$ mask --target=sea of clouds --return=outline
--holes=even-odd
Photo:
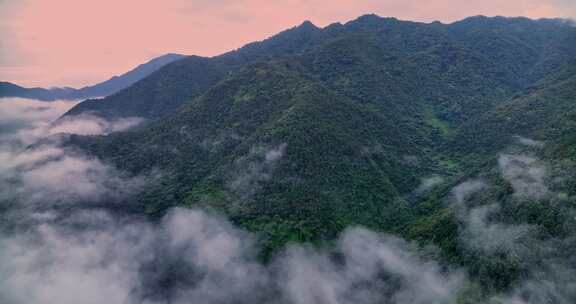
[[[412,242],[359,227],[347,228],[331,248],[320,248],[305,244],[291,244],[265,264],[259,258],[258,236],[233,226],[226,218],[199,210],[173,208],[158,222],[152,222],[138,215],[114,212],[114,204],[124,204],[145,185],[145,178],[131,176],[97,159],[63,145],[64,133],[102,135],[127,129],[140,123],[141,119],[133,118],[111,121],[89,115],[59,119],[75,102],[42,102],[19,99],[0,99],[0,274],[0,303],[15,304],[33,303],[48,304],[108,303],[113,304],[156,303],[269,303],[304,304],[389,303],[398,304],[455,303],[469,283],[465,269],[450,267],[440,261],[438,248],[423,248]],[[512,225],[491,221],[489,215],[500,208],[499,201],[487,206],[468,205],[469,198],[490,187],[484,180],[478,179],[464,182],[454,188],[449,205],[454,209],[462,226],[460,238],[463,245],[486,253],[523,254],[526,259],[544,258],[546,262],[532,268],[526,279],[517,283],[512,292],[492,298],[497,303],[544,303],[551,298],[554,303],[573,303],[575,277],[573,260],[554,254],[554,250],[570,244],[572,239],[534,239],[529,225]],[[501,176],[510,182],[519,199],[548,196],[550,191],[545,184],[546,165],[531,156],[505,154],[499,158]],[[249,193],[254,180],[271,173],[276,160],[286,153],[286,145],[270,148],[261,164],[247,161],[251,178],[231,177],[230,189]],[[518,249],[523,238],[533,241],[542,253],[525,252]],[[418,192],[424,192],[444,181],[439,176],[424,181]]]

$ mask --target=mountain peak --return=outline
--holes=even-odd
[[[374,14],[366,14],[361,16],[354,20],[347,22],[346,25],[358,26],[363,27],[367,26],[382,25],[383,23],[390,24],[394,24],[400,21],[396,18],[392,17],[382,17],[378,15]]]
[[[305,20],[305,21],[295,28],[299,29],[310,30],[315,30],[319,28],[315,25],[309,20]]]
[[[371,23],[380,22],[384,20],[397,20],[396,18],[392,17],[382,17],[376,14],[372,13],[371,14],[367,14],[363,15],[352,21],[352,22],[357,23]]]
[[[151,59],[147,62],[143,64],[140,66],[152,63],[159,63],[170,62],[187,57],[188,56],[184,55],[173,53],[166,53],[166,54],[156,57],[155,57]]]

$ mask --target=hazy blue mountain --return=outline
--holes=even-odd
[[[35,99],[45,101],[52,101],[58,99],[65,99],[67,95],[72,93],[76,90],[72,88],[53,88],[49,89],[41,88],[25,88],[9,82],[0,82],[0,97],[18,97],[22,98]]]
[[[0,97],[17,97],[35,99],[46,101],[61,99],[67,100],[82,99],[93,97],[104,97],[115,93],[130,86],[136,82],[146,77],[167,64],[186,57],[187,56],[176,54],[168,54],[155,58],[138,66],[132,70],[119,76],[115,76],[110,79],[100,83],[78,89],[70,88],[52,88],[48,89],[42,88],[26,88],[7,82],[0,82]]]
[[[83,99],[93,97],[104,97],[115,93],[130,86],[140,80],[148,76],[159,69],[168,64],[186,57],[186,56],[178,54],[166,54],[151,60],[138,66],[132,70],[119,76],[115,76],[108,80],[97,84],[96,85],[84,87],[77,90],[70,94],[70,98],[77,99]]]

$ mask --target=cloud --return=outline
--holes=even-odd
[[[554,196],[546,195],[552,192],[544,184],[546,166],[534,156],[504,154],[499,157],[500,175],[511,184],[514,190],[513,198],[507,199],[490,195],[491,190],[486,182],[479,180],[466,181],[453,189],[455,203],[453,207],[459,223],[459,240],[464,249],[464,254],[474,261],[469,267],[484,269],[497,261],[516,269],[519,276],[505,292],[490,297],[494,303],[513,304],[560,303],[564,304],[573,303],[576,298],[576,290],[573,283],[576,279],[576,270],[573,266],[576,260],[571,253],[576,246],[576,238],[573,234],[575,209],[554,200]],[[510,209],[531,208],[529,199],[543,200],[547,207],[555,210],[559,216],[552,219],[558,227],[563,227],[571,232],[557,235],[545,233],[545,227],[533,223],[529,224],[517,217],[516,213],[510,214]],[[484,190],[489,194],[484,196],[475,194]]]
[[[423,303],[452,301],[464,281],[463,273],[445,271],[438,264],[424,257],[415,245],[394,237],[379,235],[362,228],[350,229],[342,235],[334,251],[294,245],[267,266],[256,259],[255,237],[236,228],[224,220],[196,210],[174,209],[158,224],[141,221],[131,221],[120,224],[111,215],[89,213],[70,217],[88,219],[92,229],[79,229],[63,220],[56,224],[44,223],[25,233],[3,239],[0,243],[3,249],[0,260],[0,299],[16,304],[33,302],[39,304],[66,303],[189,303],[190,299],[203,303],[287,303],[302,304],[325,303]],[[337,252],[341,258],[334,258]]]
[[[41,139],[55,134],[64,133],[83,135],[103,135],[128,129],[141,123],[143,119],[136,117],[130,117],[111,120],[106,120],[102,118],[86,114],[58,119],[64,113],[78,103],[78,101],[61,101],[45,102],[34,100],[19,98],[0,98],[0,141],[12,140],[11,146],[17,143],[29,145]]]
[[[78,153],[67,150],[54,144],[42,145],[14,154],[9,152],[0,152],[0,158],[4,164],[0,178],[0,185],[11,189],[12,194],[22,198],[26,196],[26,201],[49,203],[47,202],[94,201],[102,200],[105,196],[109,199],[118,199],[134,191],[143,182],[137,178],[131,179],[123,177],[118,171],[96,159],[86,157]]]
[[[463,204],[470,196],[483,189],[487,186],[485,182],[481,180],[470,180],[462,183],[453,188],[451,191],[452,196],[455,200],[458,205]]]
[[[39,156],[44,151],[54,151],[60,142],[57,135],[63,133],[85,135],[104,135],[133,127],[142,122],[141,118],[133,117],[108,121],[101,118],[89,115],[83,115],[58,119],[63,114],[77,103],[77,101],[60,101],[48,102],[19,98],[1,98],[0,103],[0,151],[13,153],[10,163],[19,164],[26,160],[32,161],[33,156]],[[39,141],[43,142],[45,147],[49,146],[51,148],[24,150],[26,146],[38,143]],[[47,141],[47,137],[52,139]]]
[[[40,116],[37,104],[29,103],[24,110],[13,111],[10,117],[25,122],[17,132],[8,134],[11,140],[3,141],[0,151],[0,202],[13,204],[8,211],[0,214],[0,302],[14,304],[27,303],[50,304],[102,303],[121,304],[139,303],[156,304],[166,303],[185,304],[193,300],[200,303],[281,303],[310,304],[322,301],[337,303],[425,303],[429,300],[444,301],[455,297],[464,279],[463,273],[445,269],[412,243],[361,228],[352,228],[343,233],[336,246],[314,249],[306,245],[294,245],[265,264],[258,257],[260,250],[257,236],[235,227],[225,219],[196,210],[176,208],[171,210],[159,221],[153,222],[137,214],[117,212],[113,203],[124,204],[145,185],[145,178],[130,176],[99,160],[62,145],[65,135],[53,135],[62,131],[89,134],[107,133],[131,124],[105,121],[86,116],[50,123],[67,108],[50,109],[51,115]],[[287,144],[253,148],[238,164],[230,185],[240,193],[255,191],[261,181],[270,179],[277,165],[286,154]]]
[[[120,232],[118,238],[108,236],[114,231],[102,232],[101,225],[108,227],[115,225],[113,219],[104,211],[92,212],[88,204],[104,202],[109,205],[122,202],[129,195],[137,193],[144,182],[143,178],[129,176],[102,162],[62,145],[65,135],[53,135],[64,131],[68,132],[98,134],[114,131],[132,124],[98,121],[99,128],[89,127],[94,118],[79,117],[72,120],[65,119],[55,124],[51,123],[76,103],[72,102],[44,102],[13,98],[0,100],[0,122],[11,127],[3,129],[0,135],[0,245],[0,303],[102,303],[104,297],[112,303],[126,303],[131,296],[128,284],[133,281],[134,270],[129,260],[107,260],[107,253],[112,252],[122,242],[123,250],[138,250],[137,244],[131,243],[132,235],[142,232],[141,227],[131,226]],[[71,212],[75,216],[67,217]]]
[[[422,178],[421,181],[420,185],[418,186],[414,192],[417,194],[422,194],[427,192],[431,190],[435,187],[439,185],[444,182],[444,178],[440,176],[432,176],[430,177]]]
[[[527,225],[508,225],[496,222],[490,219],[490,215],[499,212],[499,204],[492,204],[469,209],[459,213],[459,220],[464,223],[460,236],[461,241],[470,248],[484,253],[493,254],[503,252],[516,252],[525,249],[521,246],[521,242],[534,227]]]
[[[141,227],[134,226],[112,233],[112,231],[89,231],[75,235],[61,227],[43,223],[30,232],[22,232],[12,237],[5,237],[0,241],[0,245],[3,249],[0,255],[0,300],[4,303],[36,303],[41,304],[66,303],[129,303],[132,282],[134,282],[138,264],[128,258],[142,250],[142,238],[139,234],[144,232]],[[103,222],[112,225],[111,219],[100,217]]]
[[[47,102],[35,101],[18,98],[0,100],[0,122],[12,124],[12,128],[0,135],[0,186],[4,189],[1,193],[3,198],[11,197],[16,201],[28,204],[82,201],[117,200],[131,193],[144,182],[139,178],[131,178],[96,159],[88,157],[72,149],[62,146],[63,135],[53,136],[63,132],[77,134],[105,134],[131,127],[140,122],[140,119],[133,118],[110,121],[91,116],[81,116],[59,120],[55,123],[51,122],[73,106],[76,102]]]
[[[359,227],[348,227],[331,246],[313,246],[309,244],[291,244],[265,264],[257,257],[261,249],[258,236],[238,228],[225,219],[203,211],[178,208],[170,210],[163,218],[152,221],[138,214],[118,212],[115,202],[133,204],[128,201],[144,184],[143,178],[130,176],[107,164],[61,145],[66,136],[43,131],[50,136],[23,150],[22,133],[15,132],[9,141],[2,141],[0,152],[0,200],[2,208],[11,207],[10,212],[0,211],[0,302],[13,304],[92,303],[128,304],[135,303],[158,304],[211,303],[348,304],[455,303],[470,285],[465,269],[450,268],[435,247],[425,247],[397,237]],[[551,302],[565,304],[574,302],[576,274],[571,248],[576,248],[576,239],[570,235],[555,238],[540,234],[536,226],[525,224],[512,224],[503,220],[506,201],[497,201],[484,194],[492,188],[486,180],[473,179],[456,186],[451,192],[451,204],[460,225],[458,239],[460,246],[484,259],[502,256],[513,259],[525,272],[509,291],[489,298],[506,304]],[[241,187],[257,188],[259,182],[270,179],[287,154],[288,145],[278,145],[254,147],[237,165],[238,170],[231,175],[233,181],[239,178],[246,182],[236,183],[238,191],[253,191]],[[513,184],[533,180],[540,181],[530,169],[540,168],[546,172],[544,163],[531,156],[505,154],[499,165],[502,176]],[[83,132],[106,132],[115,130],[113,122],[105,122],[102,128],[83,121],[72,121],[71,127],[61,128]],[[11,112],[25,122],[25,129],[39,128],[36,120],[46,119],[44,126],[50,129],[59,124],[49,124],[48,119],[26,110]],[[81,202],[101,203],[101,209]],[[526,191],[523,184],[516,191]],[[17,202],[21,207],[8,205]]]
[[[0,98],[0,139],[12,136],[19,130],[27,128],[31,128],[37,125],[46,124],[54,120],[73,106],[78,102],[72,101],[41,102],[34,100],[19,98]]]
[[[144,119],[137,117],[133,117],[111,120],[106,120],[102,118],[90,115],[84,114],[79,116],[65,117],[59,120],[50,127],[50,134],[63,133],[68,133],[86,135],[104,135],[128,129],[141,123]]]
[[[465,280],[463,274],[457,271],[451,272],[443,271],[436,262],[424,259],[418,247],[399,238],[378,234],[362,228],[350,228],[343,234],[338,242],[337,251],[342,254],[341,261],[337,262],[329,254],[306,247],[296,246],[289,248],[280,262],[286,274],[281,282],[281,286],[286,286],[285,292],[289,303],[302,304],[329,303],[441,303],[453,301]]]
[[[460,242],[470,249],[487,254],[494,254],[500,252],[510,252],[516,248],[516,241],[523,237],[531,228],[527,225],[514,226],[496,222],[490,217],[500,211],[500,206],[497,202],[485,205],[478,205],[473,202],[474,195],[483,190],[489,190],[488,184],[484,180],[475,179],[463,182],[452,189],[451,193],[454,200],[452,207],[461,225],[459,233]]]
[[[54,122],[46,123],[37,123],[34,128],[20,130],[17,135],[22,142],[30,144],[41,138],[56,134],[64,133],[82,135],[106,135],[115,132],[126,130],[140,124],[144,119],[137,117],[131,117],[108,120],[96,116],[85,114],[74,116],[64,117]]]
[[[545,145],[545,143],[541,141],[539,141],[524,137],[520,136],[517,136],[515,137],[518,142],[519,143],[526,146],[534,148],[543,148]]]
[[[33,121],[51,121],[55,119],[75,105],[78,101],[64,101],[42,102],[35,100],[20,98],[0,98],[0,120],[4,123],[8,121],[24,121],[28,122]]]
[[[286,153],[287,144],[283,143],[276,146],[270,147],[253,147],[245,157],[240,158],[235,161],[235,170],[231,172],[226,185],[227,187],[242,198],[247,198],[252,195],[260,189],[260,184],[271,179],[278,163]]]
[[[503,178],[511,184],[514,190],[514,196],[521,198],[534,198],[538,199],[547,196],[550,192],[545,182],[547,175],[547,171],[545,167],[537,158],[524,155],[519,155],[503,154],[499,156],[498,161],[499,166]]]

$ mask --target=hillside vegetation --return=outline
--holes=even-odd
[[[470,287],[470,302],[508,288],[521,278],[533,275],[529,269],[538,258],[558,258],[541,247],[543,243],[560,238],[566,242],[550,245],[564,253],[576,249],[572,241],[576,233],[573,217],[576,199],[574,187],[576,96],[576,29],[562,20],[472,17],[452,24],[407,22],[368,14],[350,22],[319,28],[308,22],[270,38],[213,58],[190,57],[174,62],[127,89],[102,100],[86,100],[65,115],[88,113],[108,118],[138,116],[148,120],[139,128],[106,136],[70,136],[70,143],[135,175],[149,176],[149,187],[134,199],[141,211],[158,218],[173,206],[201,207],[222,212],[241,226],[260,233],[265,247],[264,258],[291,241],[329,242],[349,225],[361,225],[440,247],[445,261],[467,267],[480,288]],[[473,246],[462,245],[462,237],[471,240],[481,237],[469,227],[472,222],[497,234],[503,225],[531,227],[507,248],[504,244]],[[485,191],[457,194],[463,182]],[[454,201],[466,202],[466,207],[454,207]]]

